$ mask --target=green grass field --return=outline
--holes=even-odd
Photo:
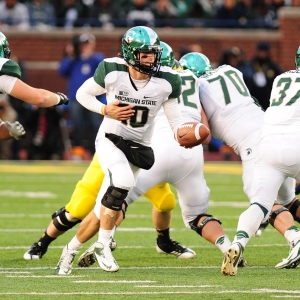
[[[0,299],[185,299],[291,299],[300,298],[299,284],[297,279],[300,274],[300,269],[277,270],[273,267],[287,255],[289,248],[285,239],[270,226],[266,230],[261,238],[251,238],[244,255],[250,265],[246,268],[240,269],[236,277],[223,277],[220,271],[223,256],[218,249],[204,240],[194,232],[184,227],[178,205],[173,213],[171,237],[196,251],[196,258],[189,260],[179,259],[173,256],[158,254],[155,249],[156,237],[151,218],[151,206],[144,197],[129,207],[125,220],[115,235],[118,245],[114,255],[120,267],[119,272],[110,274],[103,271],[95,265],[86,269],[77,268],[76,263],[70,276],[56,276],[54,269],[63,247],[76,233],[76,227],[59,238],[51,244],[47,253],[40,261],[23,261],[23,254],[40,236],[51,220],[51,214],[68,202],[76,183],[81,177],[87,167],[87,163],[57,162],[46,162],[18,163],[0,162],[0,169]],[[211,195],[209,212],[220,219],[225,230],[232,240],[239,215],[249,204],[242,190],[241,169],[240,163],[219,164],[205,163],[205,174],[207,183],[211,190]],[[80,254],[88,247],[89,243],[81,249]]]

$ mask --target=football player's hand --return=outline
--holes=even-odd
[[[122,121],[122,120],[126,120],[133,116],[135,114],[135,110],[134,110],[132,105],[122,105],[120,101],[119,102],[118,100],[108,104],[106,107],[106,114],[115,119]]]
[[[58,104],[56,106],[64,104],[65,105],[67,105],[69,101],[68,97],[64,94],[60,92],[56,92],[57,95],[59,96],[60,100]]]
[[[10,123],[9,121],[5,121],[5,123],[8,129],[11,136],[17,140],[21,137],[26,134],[24,127],[17,121],[13,122],[15,123]]]

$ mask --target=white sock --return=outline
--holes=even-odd
[[[287,240],[290,243],[288,244],[292,244],[292,242],[297,241],[300,239],[300,233],[299,228],[295,227],[297,226],[293,226],[291,227],[285,231],[284,235]]]
[[[81,247],[82,243],[78,241],[76,234],[68,244],[68,249],[70,250],[74,250],[76,251]]]
[[[111,230],[105,230],[100,228],[99,231],[98,238],[98,242],[100,242],[104,245],[105,245],[109,242],[111,237],[113,233],[113,229]]]
[[[260,207],[258,205],[254,204],[255,205],[252,205],[240,215],[238,223],[236,235],[235,235],[233,243],[239,242],[237,243],[240,243],[245,249],[245,247],[249,240],[255,233],[259,227],[261,223],[264,218],[264,214]]]
[[[116,231],[117,227],[117,226],[116,224],[112,230],[111,237],[113,237]]]
[[[223,254],[226,253],[229,248],[231,244],[231,243],[227,235],[223,235],[218,238],[217,239],[215,242],[216,247],[218,247]]]

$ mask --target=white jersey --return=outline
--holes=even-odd
[[[199,93],[198,95],[199,87],[199,83],[194,73],[189,70],[184,70],[182,71],[177,71],[181,79],[182,85],[182,92],[178,99],[179,106],[182,114],[183,122],[195,121],[196,122],[201,122],[201,112],[202,108],[199,99]],[[167,119],[163,109],[161,109],[158,114],[155,121],[155,132],[171,132],[170,126]]]
[[[107,116],[105,116],[100,128],[97,138],[102,136],[106,133],[112,133],[121,136],[125,139],[131,140],[146,145],[150,145],[154,124],[154,119],[164,103],[170,99],[175,99],[181,94],[181,80],[177,73],[168,67],[161,67],[159,72],[150,78],[149,82],[142,88],[138,90],[136,90],[128,73],[128,67],[125,61],[120,58],[110,58],[102,61],[95,72],[94,79],[101,87],[105,88],[106,92],[107,104],[120,99],[123,105],[130,104],[134,105],[135,114],[130,120],[121,122]]]
[[[270,107],[266,111],[264,119],[264,125],[262,131],[262,137],[269,135],[278,134],[300,134],[300,71],[295,70],[291,70],[280,75],[275,78],[272,89],[270,100]]]
[[[240,155],[240,151],[239,147],[243,140],[256,130],[260,130],[263,124],[263,117],[264,113],[260,107],[255,102],[251,96],[249,91],[244,82],[242,73],[238,70],[228,65],[223,65],[218,68],[204,75],[199,78],[200,86],[200,100],[207,116],[211,131],[213,136],[223,141],[234,149],[236,153]]]
[[[105,115],[96,138],[96,151],[99,162],[105,174],[104,180],[96,200],[96,204],[94,210],[98,218],[103,197],[106,192],[108,187],[112,185],[121,189],[130,190],[135,184],[140,168],[128,160],[124,152],[105,136],[106,132],[120,136],[125,140],[130,140],[142,144],[146,146],[150,146],[155,122],[155,118],[162,106],[168,118],[169,125],[174,131],[182,122],[182,118],[179,106],[177,100],[181,93],[181,80],[178,74],[169,67],[163,67],[145,83],[140,86],[135,84],[133,79],[129,76],[129,68],[124,59],[115,57],[116,58],[105,59],[101,62],[95,72],[93,79],[85,82],[80,88],[77,93],[77,99],[83,106],[85,101],[89,103],[85,107],[97,107],[93,104],[98,101],[95,96],[105,92],[108,104],[116,101],[120,101],[122,105],[127,105],[132,104],[135,111],[134,115],[129,119],[125,121],[119,121],[110,117]],[[173,136],[173,141],[177,143]]]
[[[154,186],[158,184],[168,182],[176,188],[183,219],[186,226],[190,227],[189,222],[193,220],[198,216],[207,212],[209,201],[210,191],[206,184],[203,172],[204,161],[203,154],[203,148],[201,144],[191,149],[186,149],[180,146],[175,140],[163,110],[161,110],[155,121],[155,127],[152,139],[152,146],[155,157],[155,162],[150,170],[141,170],[138,177],[136,185],[129,194],[126,200],[129,204],[136,200],[141,195]],[[182,93],[178,99],[184,123],[193,120],[197,122],[201,122],[201,105],[198,92],[199,88],[197,77],[188,69],[183,71],[178,71],[182,84]],[[163,199],[159,199],[156,204],[164,206]]]

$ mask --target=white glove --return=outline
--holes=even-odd
[[[17,140],[26,133],[24,127],[17,121],[13,122],[15,123],[10,123],[9,121],[5,121],[5,123],[9,131],[11,136],[15,138]]]

